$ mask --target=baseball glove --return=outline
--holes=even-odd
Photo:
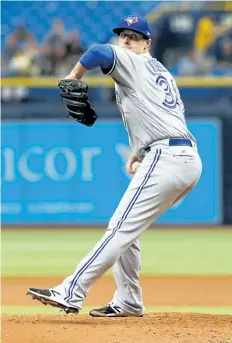
[[[84,82],[80,80],[64,79],[59,82],[58,85],[60,89],[60,94],[64,103],[68,115],[78,122],[87,126],[91,126],[96,122],[97,116],[93,107],[88,100],[88,85]]]

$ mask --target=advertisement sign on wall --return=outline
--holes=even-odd
[[[2,202],[1,211],[3,224],[101,224],[106,224],[116,208],[131,178],[127,173],[125,167],[127,158],[131,151],[129,147],[127,134],[122,122],[98,122],[91,129],[74,123],[58,122],[49,123],[45,122],[3,123],[2,128]],[[219,223],[221,219],[221,199],[220,126],[216,120],[192,120],[188,125],[198,142],[199,150],[203,163],[203,173],[200,181],[196,188],[185,198],[158,219],[156,223],[173,224],[180,223],[184,224],[197,223]]]

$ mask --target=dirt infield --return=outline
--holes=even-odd
[[[9,315],[3,314],[2,321],[2,343],[80,343],[148,343],[232,343],[232,316],[185,313],[154,313],[146,315],[142,318],[118,318],[114,319],[102,318],[93,318],[83,315]],[[222,277],[142,277],[141,284],[143,288],[145,306],[195,306],[232,306],[232,275]],[[2,278],[2,306],[44,306],[25,295],[28,287],[51,287],[61,282],[63,278]],[[84,305],[93,306],[108,303],[115,289],[114,279],[109,276],[99,280],[90,291]]]
[[[188,313],[182,314],[178,313],[162,314],[156,313],[147,315],[142,318],[92,318],[82,315],[59,315],[9,316],[3,315],[3,322],[2,343],[62,343],[66,342],[71,343],[133,343],[138,342],[143,343],[164,343],[168,342],[177,343],[232,343],[232,316],[194,314]]]
[[[223,306],[232,306],[232,276],[204,277],[171,277],[147,277],[143,276],[141,279],[141,284],[143,292],[145,306]],[[32,287],[45,288],[52,287],[60,283],[63,279],[60,277],[28,277],[20,278],[2,277],[2,306],[43,306],[38,302],[32,301],[30,296],[26,296],[27,288]],[[105,276],[98,280],[88,294],[85,304],[90,306],[94,305],[105,304],[111,300],[112,295],[116,288],[113,277],[109,276]]]

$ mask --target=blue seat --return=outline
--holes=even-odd
[[[107,42],[109,37],[113,35],[111,30],[119,22],[119,17],[138,13],[144,16],[160,3],[160,1],[156,2],[130,1],[107,2],[103,1],[73,1],[67,2],[63,1],[59,2],[49,1],[33,1],[35,2],[22,1],[18,2],[4,1],[2,4],[2,38],[4,42],[7,35],[14,30],[17,25],[24,24],[37,38],[41,43],[50,29],[53,19],[60,18],[64,21],[66,31],[75,29],[79,30],[81,42],[84,48],[88,48],[92,44],[96,42],[103,43]]]

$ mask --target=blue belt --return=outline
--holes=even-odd
[[[173,138],[169,140],[169,146],[188,146],[192,147],[192,143],[190,139],[177,138]]]
[[[192,147],[192,143],[190,139],[178,138],[173,138],[169,139],[169,146],[188,146]],[[152,149],[149,147],[148,147],[144,150],[147,152],[148,152]]]

